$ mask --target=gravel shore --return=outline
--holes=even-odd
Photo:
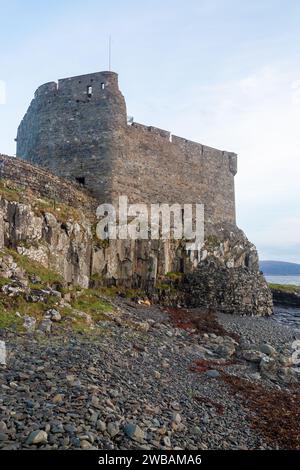
[[[253,425],[254,412],[245,405],[245,401],[222,380],[223,374],[246,378],[260,383],[264,382],[254,363],[238,359],[238,347],[232,338],[209,333],[203,334],[176,327],[167,312],[156,306],[142,306],[121,299],[115,302],[115,311],[110,320],[99,323],[90,334],[65,333],[59,324],[50,335],[18,335],[8,332],[1,332],[8,351],[7,366],[0,366],[0,448],[9,449],[196,449],[270,449],[279,447],[275,441],[271,441]],[[218,320],[229,332],[233,332],[252,342],[269,342],[277,348],[294,339],[294,332],[265,318],[234,317],[218,314]],[[265,379],[266,388],[272,383]],[[277,384],[276,388],[283,389],[284,385]]]
[[[238,334],[243,338],[257,345],[262,342],[270,342],[275,347],[282,347],[296,339],[300,339],[300,332],[290,326],[286,326],[274,320],[274,317],[253,317],[229,315],[218,313],[218,321],[227,329]]]

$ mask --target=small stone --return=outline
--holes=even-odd
[[[1,432],[0,433],[0,442],[5,442],[8,438],[8,437],[5,433]]]
[[[163,439],[163,443],[165,447],[171,447],[171,442],[169,437],[167,436],[166,435]]]
[[[27,315],[24,318],[23,326],[29,333],[34,331],[36,327],[36,319]]]
[[[145,436],[144,435],[144,431],[137,425],[133,423],[127,423],[124,428],[124,432],[129,438],[138,442],[143,442]]]
[[[171,403],[171,407],[176,411],[180,411],[181,408],[179,403],[175,401]]]
[[[202,433],[202,432],[199,426],[194,426],[192,430],[192,433],[197,435]]]
[[[6,365],[6,345],[5,341],[0,340],[0,364],[2,365]]]
[[[267,343],[265,343],[260,345],[260,351],[265,354],[269,356],[275,356],[276,354],[276,349],[269,344]]]
[[[111,437],[112,437],[116,436],[119,432],[120,428],[119,429],[119,424],[116,422],[109,422],[107,426],[107,431]]]
[[[174,413],[173,416],[173,421],[179,424],[180,422],[181,424],[182,419],[179,413]]]
[[[259,351],[251,350],[244,350],[242,354],[243,359],[244,359],[249,362],[259,363],[265,356],[263,352]]]
[[[72,446],[76,448],[79,448],[81,446],[81,442],[79,438],[75,437],[72,437],[71,440]]]
[[[51,432],[55,434],[64,433],[64,427],[62,423],[55,423],[55,424],[51,426]]]
[[[161,377],[161,373],[158,371],[154,371],[154,376],[156,379],[160,379]]]
[[[63,395],[61,394],[56,394],[53,398],[52,402],[56,404],[57,403],[61,403],[63,400]]]
[[[92,447],[92,445],[89,441],[85,440],[81,440],[80,443],[80,447],[83,449],[88,449]]]
[[[63,298],[66,302],[70,302],[71,300],[71,294],[72,293],[68,292],[63,294]]]
[[[76,378],[74,375],[67,375],[66,378],[67,381],[70,382],[74,382]]]
[[[51,309],[46,312],[46,315],[50,317],[51,321],[55,322],[59,322],[61,319],[62,318],[60,313],[56,310],[55,309]]]
[[[209,370],[206,372],[206,376],[210,378],[218,378],[220,376],[220,372],[216,370],[212,369],[213,370]]]
[[[47,333],[51,333],[52,323],[50,319],[44,318],[40,323],[38,328],[40,332]]]
[[[42,430],[37,430],[31,432],[26,441],[26,443],[30,445],[39,444],[46,444],[48,440],[48,436],[46,432]]]
[[[228,358],[232,357],[235,353],[235,346],[232,344],[220,344],[216,350],[216,353],[221,357]]]
[[[98,430],[102,432],[105,432],[106,430],[106,423],[100,420],[98,420],[97,423],[96,427],[97,429]]]
[[[66,424],[65,426],[65,430],[68,434],[73,435],[71,434],[75,434],[76,430],[75,426],[71,424]]]
[[[99,408],[99,398],[97,396],[93,395],[91,400],[92,406],[96,407],[94,408]]]
[[[135,322],[135,326],[139,331],[148,332],[148,331],[150,327],[149,323],[147,322]]]
[[[9,386],[14,389],[17,389],[18,388],[18,384],[17,383],[12,381],[12,382],[9,383]]]
[[[0,421],[0,432],[2,433],[6,433],[7,431],[7,426],[5,422],[4,421]]]

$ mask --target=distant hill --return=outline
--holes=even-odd
[[[260,268],[262,272],[266,275],[287,275],[291,276],[300,275],[300,264],[293,263],[280,261],[260,261]]]

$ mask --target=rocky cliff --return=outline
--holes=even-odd
[[[169,298],[174,303],[182,302],[187,305],[213,307],[225,312],[255,315],[269,315],[272,311],[272,299],[265,280],[259,272],[258,259],[256,249],[236,226],[229,224],[206,226],[205,244],[200,253],[200,258],[186,251],[184,241],[131,241],[101,241],[95,235],[96,220],[95,215],[96,201],[83,191],[69,183],[42,170],[12,158],[2,156],[2,178],[0,182],[0,248],[8,248],[39,263],[45,268],[60,273],[66,285],[78,285],[82,287],[109,285],[131,288],[141,288],[154,298]],[[185,273],[178,273],[183,269]]]

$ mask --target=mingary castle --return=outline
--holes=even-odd
[[[11,201],[11,193],[0,195],[0,247],[8,246],[60,273],[67,283],[83,286],[110,285],[144,289],[153,300],[168,304],[215,308],[224,312],[255,315],[269,315],[272,311],[272,298],[266,282],[259,270],[258,255],[255,247],[236,225],[234,179],[237,169],[237,157],[235,153],[219,150],[172,135],[168,131],[136,123],[127,117],[126,103],[118,85],[118,75],[112,72],[100,72],[47,83],[38,88],[17,133],[17,159],[0,155],[1,179],[24,189],[25,203],[17,193],[17,201]],[[110,240],[106,243],[94,237],[95,210],[99,202],[116,202],[119,195],[127,195],[130,203],[205,204],[205,242],[200,251],[187,251],[185,240]],[[64,204],[64,218],[56,204]]]
[[[34,164],[48,168],[57,175],[76,181],[90,190],[100,201],[109,202],[119,195],[128,195],[130,202],[169,203],[203,203],[208,221],[215,223],[224,222],[235,223],[235,209],[234,176],[237,170],[237,156],[233,153],[219,150],[176,136],[165,130],[128,121],[125,99],[119,89],[117,74],[112,72],[99,72],[65,79],[45,84],[38,88],[28,110],[19,127],[17,137],[17,156]]]

